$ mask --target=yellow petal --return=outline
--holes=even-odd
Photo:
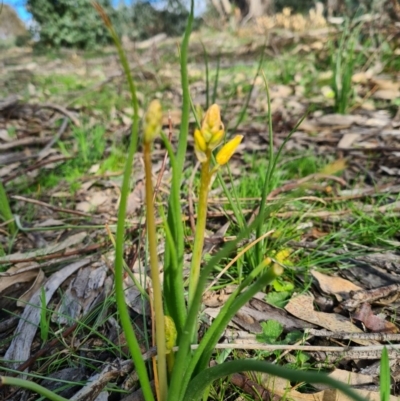
[[[203,136],[199,129],[195,129],[194,135],[195,145],[200,150],[204,152],[206,151],[207,147],[206,141]]]
[[[223,165],[227,163],[230,159],[241,142],[244,136],[240,135],[236,135],[233,139],[228,142],[221,148],[216,157],[216,160],[219,165]]]
[[[225,131],[224,130],[220,130],[212,136],[210,141],[208,143],[208,147],[210,150],[214,150],[222,141],[224,137],[225,133]]]
[[[213,135],[213,133],[207,129],[203,128],[201,129],[201,133],[206,143],[208,143],[211,139]]]
[[[197,159],[202,163],[206,162],[208,160],[207,155],[203,150],[199,148],[195,140],[195,146],[194,148]]]
[[[207,111],[203,121],[202,127],[202,131],[209,131],[213,134],[214,134],[220,130],[222,125],[219,106],[216,104],[212,104]]]
[[[144,125],[144,142],[152,142],[159,134],[161,130],[162,126],[162,108],[161,104],[159,100],[153,100],[149,105],[145,116]]]

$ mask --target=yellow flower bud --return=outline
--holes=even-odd
[[[165,331],[166,345],[167,353],[171,352],[171,351],[175,345],[177,337],[177,332],[175,324],[173,320],[170,316],[165,315],[164,317],[165,327]]]
[[[225,133],[225,131],[223,130],[221,130],[219,131],[213,135],[208,143],[208,147],[210,150],[214,150],[222,141],[224,137]]]
[[[219,106],[216,104],[212,104],[207,111],[202,124],[202,131],[209,131],[212,135],[223,129],[223,126],[221,121],[220,110]]]
[[[240,135],[236,135],[233,139],[228,142],[221,148],[216,157],[216,160],[219,165],[223,165],[227,163],[230,159],[241,142],[244,136]]]
[[[207,154],[206,156],[207,145],[205,140],[200,130],[196,129],[194,133],[195,148],[195,152],[196,156],[201,163],[203,163],[207,161]]]
[[[152,142],[159,134],[161,130],[162,126],[162,108],[161,103],[157,100],[153,100],[149,105],[145,116],[144,125],[144,141],[147,143]]]
[[[195,144],[199,150],[205,152],[207,148],[207,145],[205,140],[200,130],[196,129],[195,128],[194,136]]]

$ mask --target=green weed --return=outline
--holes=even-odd
[[[358,36],[362,25],[360,24],[356,27],[352,26],[348,20],[340,36],[337,47],[334,47],[333,42],[331,42],[331,68],[333,73],[332,80],[332,87],[335,97],[335,111],[341,114],[346,114],[353,103],[354,95],[354,90],[352,82],[353,75],[356,64],[356,57],[355,48],[358,41]]]

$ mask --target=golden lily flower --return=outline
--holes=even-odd
[[[212,151],[221,144],[225,135],[225,131],[224,126],[221,120],[220,109],[217,104],[213,104],[207,111],[201,125],[201,129],[196,129],[194,133],[195,151],[197,158],[201,163],[205,163],[210,160]],[[222,165],[226,164],[232,156],[236,149],[242,141],[243,136],[238,135],[223,146],[216,156],[218,165],[213,169],[212,174]]]
[[[149,105],[145,116],[144,123],[144,142],[148,143],[152,142],[160,134],[162,126],[162,108],[161,104],[159,100],[153,100]]]
[[[217,163],[221,166],[227,163],[230,159],[243,139],[243,135],[236,135],[235,137],[228,142],[221,148],[217,154],[216,159]]]
[[[207,145],[203,136],[200,130],[196,129],[194,133],[195,147],[195,152],[196,156],[201,163],[202,163],[206,162],[208,158],[206,154],[207,149]]]
[[[225,130],[221,120],[220,113],[220,109],[218,105],[216,104],[212,104],[207,111],[202,124],[202,131],[207,132],[211,134],[211,136],[221,130]]]
[[[194,133],[195,147],[195,152],[198,159],[201,163],[204,163],[211,158],[211,151],[215,149],[223,140],[225,133],[224,126],[221,120],[220,109],[217,104],[213,104],[207,111],[202,122],[201,130],[196,129]]]

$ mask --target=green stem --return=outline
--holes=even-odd
[[[211,151],[208,151],[206,162],[202,163],[201,170],[200,188],[197,212],[197,216],[196,229],[192,256],[192,260],[189,279],[189,308],[191,307],[199,279],[202,254],[204,243],[205,231],[207,214],[208,196],[210,182],[212,174],[210,170]]]
[[[179,196],[181,185],[183,168],[186,155],[189,126],[190,101],[189,82],[187,67],[189,39],[191,34],[192,26],[194,18],[194,0],[190,1],[190,10],[182,42],[180,56],[182,99],[182,113],[178,146],[171,187],[171,194],[168,204],[169,207],[167,220],[175,242],[178,266],[173,266],[171,259],[171,252],[168,243],[166,244],[164,257],[164,295],[166,311],[174,320],[178,334],[178,338],[181,337],[186,315],[183,280],[184,238],[184,230],[182,222],[182,214]]]
[[[7,224],[11,234],[13,234],[16,232],[16,228],[13,215],[8,201],[7,195],[4,188],[3,184],[0,180],[0,219],[1,217],[6,221],[11,221]]]
[[[170,237],[172,241],[167,238],[164,257],[164,292],[165,312],[173,318],[178,334],[178,339],[182,333],[186,317],[186,306],[184,293],[183,266],[183,243],[184,235],[182,221],[180,198],[180,181],[176,163],[176,159],[171,144],[164,135],[163,139],[169,155],[172,169],[172,177],[171,192],[169,200],[169,207],[167,221]]]
[[[145,173],[146,201],[146,211],[147,231],[150,260],[150,268],[152,284],[155,316],[155,332],[158,358],[157,361],[160,401],[166,401],[168,392],[167,377],[166,348],[165,327],[162,294],[159,273],[156,232],[155,211],[153,201],[152,171],[151,166],[151,143],[144,143],[144,150],[143,154],[144,158]]]
[[[31,381],[26,380],[12,377],[4,376],[0,376],[0,387],[6,385],[20,387],[27,389],[47,398],[52,401],[67,401],[69,400],[55,393],[50,390]]]
[[[269,157],[267,170],[264,181],[262,191],[261,201],[259,209],[259,215],[264,215],[265,211],[267,195],[268,195],[271,189],[271,182],[274,170],[274,164],[273,166],[274,158],[274,148],[272,118],[271,104],[271,100],[268,83],[264,75],[266,93],[267,97],[268,113],[268,125],[269,147]],[[259,265],[263,259],[263,252],[265,240],[256,243],[256,261]],[[262,220],[257,228],[256,233],[256,238],[261,237],[263,229],[264,221]]]
[[[125,221],[128,196],[130,192],[130,179],[132,171],[133,158],[137,148],[139,125],[139,106],[136,91],[136,87],[132,77],[128,61],[118,36],[115,31],[110,20],[107,16],[102,8],[96,2],[92,3],[101,16],[113,39],[119,55],[120,61],[126,76],[130,91],[133,110],[133,121],[129,146],[128,153],[125,164],[118,215],[116,236],[115,259],[115,285],[116,303],[122,326],[126,339],[139,379],[145,401],[154,401],[154,397],[151,386],[145,363],[142,357],[141,350],[130,320],[128,308],[125,300],[123,284],[124,246]]]
[[[185,401],[183,397],[187,389],[183,382],[187,373],[187,369],[192,357],[190,346],[197,324],[198,315],[202,302],[202,297],[208,278],[215,265],[220,262],[222,258],[227,257],[235,248],[242,239],[247,238],[258,223],[262,216],[258,216],[252,224],[241,231],[235,240],[228,243],[215,255],[211,259],[204,267],[201,272],[196,290],[194,296],[192,305],[189,310],[183,331],[184,335],[179,338],[177,343],[179,347],[175,360],[174,369],[171,377],[169,391],[169,401]]]

